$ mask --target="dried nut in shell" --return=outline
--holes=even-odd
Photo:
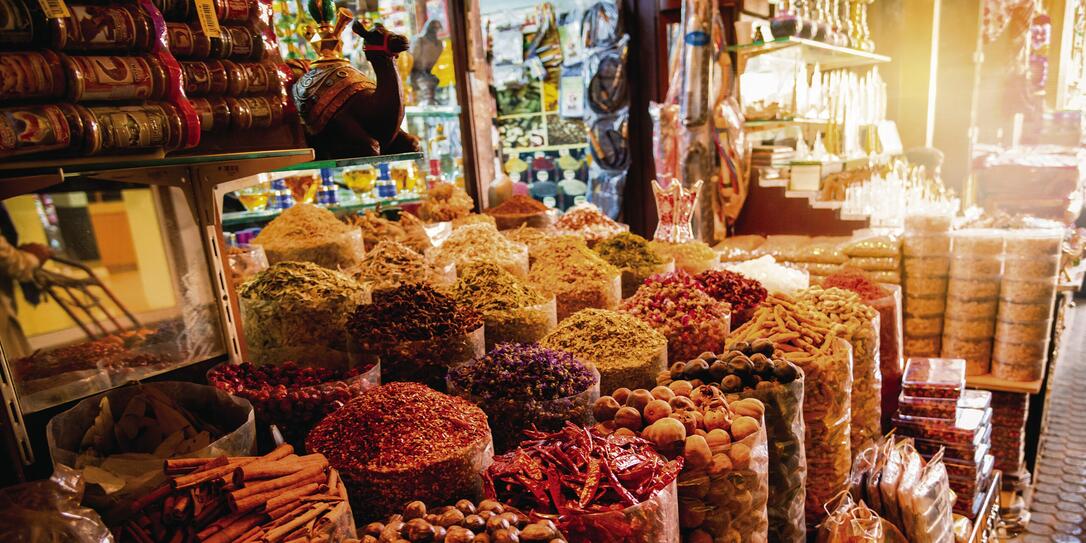
[[[403,536],[409,540],[414,542],[419,541],[429,541],[434,537],[435,530],[432,525],[421,518],[415,518],[405,523],[402,532]]]
[[[664,450],[668,450],[674,447],[678,443],[685,442],[687,435],[686,429],[680,421],[670,417],[658,420],[646,428],[642,433],[642,437],[649,440],[659,449]]]
[[[620,427],[614,431],[613,435],[617,436],[628,437],[635,437],[637,434],[633,430],[624,427]]]
[[[677,396],[668,401],[674,411],[685,410],[691,410],[696,409],[696,406],[689,397],[681,396]]]
[[[764,414],[764,405],[760,400],[753,398],[748,398],[732,402],[729,406],[734,413],[758,419],[762,418]]]
[[[720,430],[728,430],[732,423],[729,418],[728,413],[724,410],[717,410],[704,413],[703,418],[704,427],[709,431]]]
[[[697,527],[704,523],[707,509],[700,500],[695,500],[679,499],[679,514],[680,526],[684,528],[692,528]]]
[[[611,395],[619,404],[625,404],[630,392],[629,388],[621,387],[623,388],[616,389]]]
[[[750,448],[746,445],[741,443],[734,443],[728,453],[734,465],[737,469],[746,469],[749,463],[751,452]]]
[[[751,417],[747,416],[741,416],[732,421],[731,428],[731,434],[735,440],[742,440],[758,431],[759,427],[758,421]]]
[[[445,538],[445,543],[471,543],[475,537],[473,531],[463,527],[458,526],[455,526],[448,528]]]
[[[720,453],[722,454],[714,454],[709,465],[708,470],[709,474],[714,476],[721,475],[729,472],[735,468],[730,457],[726,454]]]
[[[668,386],[676,395],[681,396],[688,396],[692,393],[693,388],[692,384],[688,381],[682,380],[674,381]]]
[[[603,396],[596,401],[593,407],[593,416],[596,421],[603,422],[613,420],[617,412],[621,407],[618,401],[612,396]]]
[[[651,424],[661,419],[668,417],[673,412],[671,407],[665,400],[657,399],[650,402],[644,409],[643,414],[646,423]]]
[[[696,435],[686,437],[684,450],[683,454],[685,458],[686,464],[695,469],[699,469],[707,466],[711,462],[712,456],[710,449],[704,437]]]
[[[711,451],[715,454],[721,452],[731,444],[731,437],[724,429],[715,429],[708,432],[706,439]]]
[[[440,526],[447,528],[452,526],[461,524],[464,520],[465,516],[463,512],[456,508],[452,508],[445,511],[438,516],[437,523]]]
[[[661,400],[668,401],[675,397],[675,393],[667,386],[657,386],[651,390],[652,395],[656,398]]]
[[[547,525],[540,523],[534,523],[526,526],[520,533],[521,540],[528,543],[545,543],[552,539],[555,535],[554,531]]]
[[[697,423],[693,414],[688,411],[679,411],[671,413],[670,418],[678,420],[685,427],[687,435],[694,435],[697,428]]]
[[[640,412],[644,410],[648,403],[655,399],[649,391],[644,389],[638,389],[631,392],[625,403],[626,406],[631,407]]]
[[[618,427],[628,429],[635,432],[642,428],[642,417],[640,412],[635,408],[628,406],[619,409],[615,414],[614,421]]]

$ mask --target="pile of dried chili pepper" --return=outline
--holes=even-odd
[[[494,458],[494,462],[484,473],[484,491],[488,497],[535,514],[562,516],[617,511],[648,501],[675,480],[682,468],[683,459],[668,460],[655,451],[649,441],[636,436],[602,435],[593,430],[568,423],[563,429],[554,433],[525,431],[529,438],[515,451]]]

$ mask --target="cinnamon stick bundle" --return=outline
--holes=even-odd
[[[233,483],[240,488],[250,481],[277,478],[296,473],[301,467],[319,464],[324,467],[328,467],[328,462],[324,455],[318,453],[299,457],[295,460],[282,460],[274,462],[257,462],[241,466],[235,469],[233,476]]]
[[[183,489],[226,476],[233,472],[235,468],[255,462],[270,461],[278,460],[292,453],[294,448],[288,444],[284,444],[262,457],[236,457],[232,459],[228,459],[225,465],[208,469],[206,465],[203,470],[172,478],[171,483],[174,489]]]
[[[233,503],[240,499],[268,492],[276,489],[289,487],[301,482],[306,481],[315,477],[319,477],[322,483],[325,479],[324,471],[326,467],[318,464],[304,466],[306,467],[289,475],[273,479],[264,480],[234,491],[228,495],[228,502]]]

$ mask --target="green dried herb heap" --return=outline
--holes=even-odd
[[[470,264],[460,272],[458,280],[452,289],[452,296],[460,303],[474,308],[486,316],[497,315],[515,309],[543,304],[547,300],[543,295],[515,276],[494,263],[488,262],[476,262]]]
[[[559,321],[582,309],[589,308],[611,309],[617,306],[622,293],[615,290],[615,278],[620,274],[619,270],[588,248],[584,241],[570,237],[561,237],[550,241],[546,250],[538,255],[529,273],[529,280],[542,291],[556,296]]]
[[[437,284],[438,274],[423,255],[396,241],[384,240],[377,244],[372,251],[367,254],[354,272],[355,279],[370,286],[375,290],[393,288],[402,284],[419,283]]]
[[[632,233],[624,232],[607,239],[596,245],[594,249],[604,260],[617,267],[629,269],[635,271],[643,271],[650,270],[664,263],[663,259],[650,248],[649,243],[645,238]]]
[[[281,262],[273,265],[259,273],[250,281],[242,285],[239,290],[239,297],[254,300],[292,301],[301,303],[353,298],[365,295],[366,289],[343,273],[325,268],[309,262]]]
[[[576,313],[565,320],[554,330],[540,341],[541,346],[570,352],[580,360],[594,364],[601,375],[601,390],[614,390],[621,387],[650,389],[655,385],[656,375],[666,367],[666,358],[659,355],[666,350],[667,339],[645,323],[635,317],[614,311],[595,309],[586,309]]]

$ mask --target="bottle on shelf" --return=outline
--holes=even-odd
[[[330,168],[323,168],[320,170],[321,178],[321,183],[317,195],[317,204],[323,206],[333,206],[338,204],[338,196],[334,176]]]
[[[429,158],[429,172],[426,178],[427,189],[432,189],[441,183],[447,182],[441,169],[440,160],[436,158]]]
[[[293,196],[284,179],[276,179],[271,182],[271,198],[266,207],[271,210],[284,210],[292,207],[295,203]]]
[[[392,179],[390,173],[390,165],[387,163],[383,163],[378,166],[378,177],[376,184],[377,196],[381,199],[391,199],[396,197],[397,191],[396,183]]]

